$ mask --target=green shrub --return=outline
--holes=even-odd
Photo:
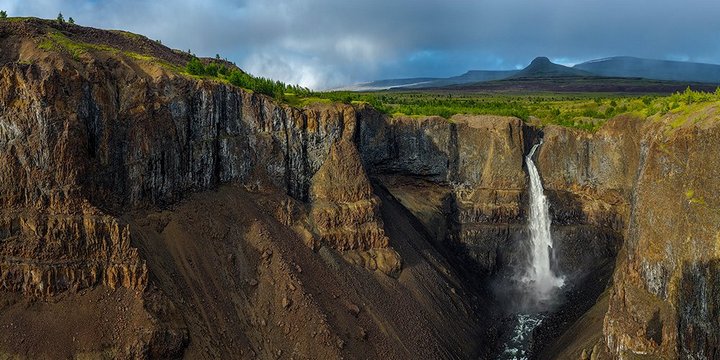
[[[285,100],[286,94],[291,94],[295,96],[304,97],[310,96],[312,93],[309,89],[294,85],[290,85],[270,79],[259,77],[255,77],[236,69],[228,69],[226,65],[221,65],[215,62],[205,65],[197,58],[193,57],[186,65],[186,71],[191,75],[215,77],[223,78],[233,85],[251,90],[255,92],[273,97],[280,100]]]
[[[0,10],[0,19],[6,19],[7,17],[7,12],[4,10]]]
[[[201,61],[197,58],[193,57],[187,64],[186,66],[186,70],[189,74],[194,75],[204,75],[205,70],[204,66]]]

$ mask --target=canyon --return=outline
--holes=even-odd
[[[0,22],[0,326],[0,358],[497,358],[516,303],[509,285],[525,264],[530,179],[524,157],[542,140],[533,159],[549,203],[555,270],[565,281],[562,299],[532,335],[533,358],[599,359],[676,358],[714,359],[720,355],[720,126],[717,103],[701,104],[689,116],[670,114],[648,118],[627,114],[613,118],[594,133],[553,125],[537,127],[512,117],[455,115],[451,118],[388,116],[365,104],[313,104],[299,109],[224,82],[178,73],[177,68],[191,57],[138,35],[33,19]],[[74,43],[61,49],[42,46],[51,33]]]

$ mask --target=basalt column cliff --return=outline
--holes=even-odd
[[[492,358],[500,352],[506,301],[499,290],[522,263],[523,240],[527,235],[528,177],[523,158],[542,137],[535,160],[550,203],[558,271],[567,279],[567,295],[537,335],[534,356],[542,358],[632,358],[638,356],[711,359],[720,355],[720,280],[718,276],[720,253],[720,130],[716,105],[702,108],[690,119],[617,117],[593,134],[555,126],[539,129],[510,117],[468,116],[412,118],[390,117],[367,105],[317,104],[298,109],[220,81],[188,75],[178,71],[191,57],[138,35],[32,19],[0,22],[0,329],[0,358]]]

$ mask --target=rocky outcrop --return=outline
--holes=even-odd
[[[653,357],[711,359],[720,355],[719,324],[718,272],[720,213],[720,202],[717,179],[720,174],[717,145],[720,141],[720,128],[716,120],[719,115],[715,104],[696,110],[681,126],[677,127],[677,115],[671,114],[646,125],[640,146],[638,174],[628,224],[624,250],[619,259],[604,330],[607,344],[612,352],[620,358],[629,358],[639,353]]]
[[[487,116],[456,116],[449,120],[438,117],[423,118],[419,119],[398,117],[387,119],[367,109],[361,109],[359,114],[360,120],[359,148],[366,165],[374,176],[397,175],[423,180],[427,186],[436,186],[443,196],[418,199],[434,210],[432,214],[415,214],[425,221],[432,233],[438,225],[445,228],[436,240],[446,243],[467,255],[484,271],[491,272],[497,268],[496,261],[499,249],[511,242],[515,226],[522,220],[521,203],[526,180],[522,165],[524,146],[523,125],[519,119]],[[386,183],[401,200],[412,209],[417,207],[410,205],[412,194]]]
[[[339,250],[368,250],[372,248],[383,248],[388,246],[388,240],[384,233],[381,220],[378,213],[379,200],[373,193],[372,187],[365,173],[357,151],[352,143],[345,141],[341,141],[333,145],[327,160],[313,178],[313,184],[311,190],[312,210],[311,214],[318,233],[322,242]]]
[[[97,213],[59,214],[44,212],[27,212],[22,214],[9,214],[0,221],[0,237],[4,240],[0,244],[1,261],[0,272],[0,280],[2,290],[19,292],[41,296],[52,295],[69,290],[76,290],[103,285],[113,288],[122,287],[142,292],[147,285],[148,275],[145,263],[131,245],[129,228],[118,224],[115,218]]]
[[[311,217],[320,242],[340,251],[353,250],[346,253],[346,260],[372,270],[378,270],[387,274],[397,274],[401,267],[401,259],[397,252],[389,248],[389,241],[384,232],[383,221],[380,215],[380,200],[374,193],[355,143],[357,115],[354,109],[349,108],[344,112],[343,121],[346,125],[341,138],[331,146],[330,152],[320,168],[313,177],[310,191]]]

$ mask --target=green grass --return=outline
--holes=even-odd
[[[183,72],[183,68],[179,66],[166,61],[161,59],[156,58],[152,56],[146,55],[128,51],[122,51],[123,54],[131,58],[142,61],[153,63],[158,65],[170,71],[174,72],[179,73]]]
[[[590,94],[555,94],[543,93],[520,95],[492,94],[462,94],[443,92],[409,92],[405,93],[393,92],[357,93],[352,92],[315,93],[315,97],[348,103],[365,102],[388,114],[411,116],[430,116],[434,115],[449,118],[457,114],[514,116],[540,125],[555,124],[592,131],[598,128],[608,119],[622,113],[639,112],[646,107],[643,98],[609,94],[604,95]]]
[[[720,87],[715,93],[698,92],[687,90],[681,93],[676,93],[666,97],[659,99],[652,104],[647,111],[647,115],[656,117],[664,115],[670,116],[671,120],[669,123],[670,129],[675,129],[684,125],[690,120],[694,123],[705,120],[710,115],[703,110],[707,104],[713,102],[720,102]]]
[[[121,35],[129,39],[134,40],[139,40],[144,38],[144,36],[126,31],[120,30],[110,30],[108,31],[113,32]]]
[[[47,34],[46,37],[37,45],[41,49],[51,51],[62,51],[68,53],[75,59],[79,59],[84,54],[94,50],[97,51],[120,51],[116,49],[105,45],[92,44],[76,41],[71,39],[59,32],[54,31]]]
[[[326,99],[337,102],[352,103],[367,103],[385,113],[394,116],[402,115],[411,117],[436,115],[449,118],[456,114],[489,115],[514,116],[541,126],[553,124],[590,131],[595,131],[609,119],[622,114],[645,118],[653,116],[660,117],[668,113],[680,115],[669,125],[676,127],[686,122],[689,117],[699,121],[694,114],[710,102],[720,101],[720,89],[714,93],[697,92],[688,89],[684,92],[672,94],[671,96],[583,93],[539,93],[517,94],[487,93],[453,93],[445,91],[426,91],[404,92],[387,91],[375,92],[336,92],[314,93],[312,99]]]
[[[154,63],[170,71],[181,73],[185,70],[182,67],[160,59],[144,54],[122,50],[106,45],[86,43],[74,40],[57,31],[53,31],[48,33],[38,44],[38,48],[48,51],[54,51],[63,52],[69,54],[73,59],[78,60],[85,54],[95,51],[99,51],[110,52],[116,54],[121,54],[137,60]],[[129,33],[121,32],[124,34],[131,34]]]

